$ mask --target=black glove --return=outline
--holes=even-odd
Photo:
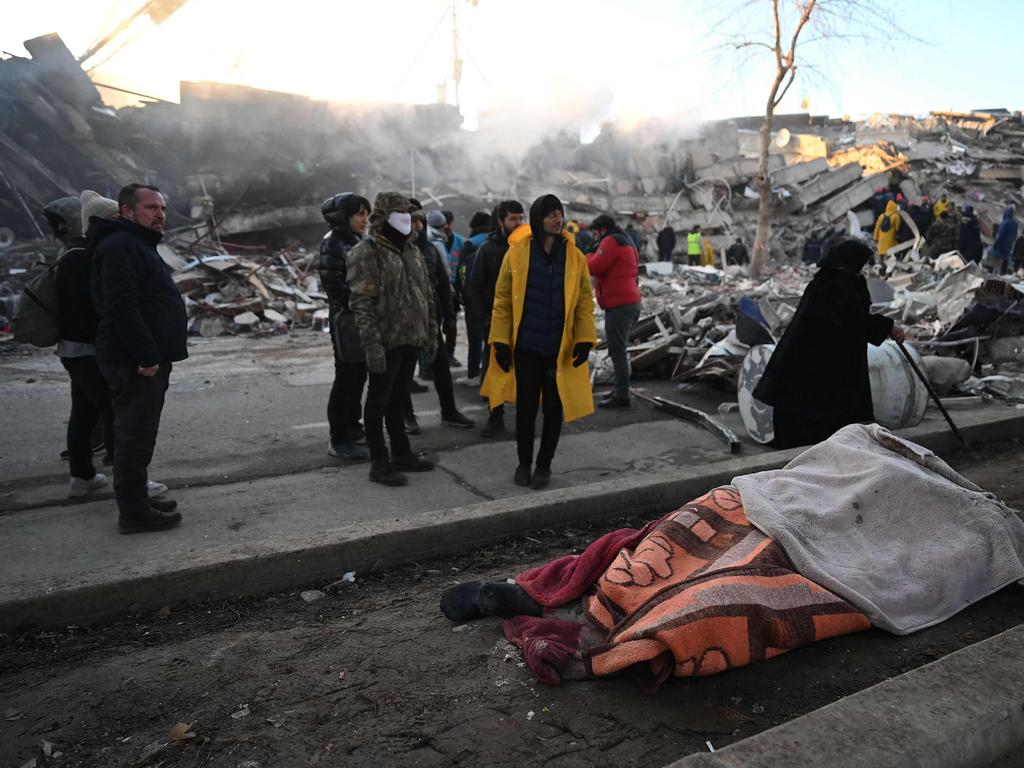
[[[578,367],[588,360],[590,351],[592,348],[593,344],[589,342],[580,342],[575,345],[573,351],[573,367]]]
[[[493,343],[495,359],[498,366],[506,373],[510,371],[512,363],[512,352],[509,345],[498,342]]]

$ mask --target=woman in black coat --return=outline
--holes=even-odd
[[[873,257],[873,251],[861,241],[847,240],[831,248],[804,293],[792,321],[775,350],[753,394],[755,398],[774,407],[774,445],[781,448],[818,443],[846,424],[874,422],[868,369],[866,343],[880,345],[887,337],[902,341],[904,335],[891,319],[870,313],[870,297],[862,269]]]

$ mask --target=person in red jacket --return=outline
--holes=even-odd
[[[630,408],[631,404],[629,392],[630,362],[626,350],[630,333],[640,314],[641,296],[638,285],[639,255],[633,242],[610,215],[602,214],[595,219],[591,226],[598,248],[588,256],[588,267],[594,280],[595,292],[598,303],[605,312],[605,328],[608,347],[615,374],[615,390],[598,401],[598,406],[606,408]]]

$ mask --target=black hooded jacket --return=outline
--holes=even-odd
[[[97,317],[93,306],[90,287],[92,257],[86,238],[77,236],[68,239],[66,249],[60,259],[56,272],[56,288],[58,305],[60,309],[57,320],[61,339],[82,343],[95,344],[97,328]]]
[[[346,255],[360,241],[360,237],[353,232],[348,225],[349,219],[356,214],[365,203],[364,199],[356,195],[349,195],[343,202],[338,216],[344,223],[332,227],[321,240],[318,263],[321,285],[327,295],[332,315],[340,310],[349,312],[349,300],[351,292],[347,280]]]
[[[477,308],[484,330],[489,331],[495,295],[495,287],[503,260],[509,246],[506,237],[499,227],[491,233],[477,251],[469,280],[469,299],[471,304]]]
[[[867,360],[866,343],[879,345],[890,335],[893,319],[870,314],[870,297],[865,279],[860,271],[873,254],[868,247],[856,241],[846,241],[830,249],[804,293],[791,323],[777,346],[761,379],[753,394],[758,400],[816,422],[841,425],[874,420]]]
[[[122,218],[110,221],[95,220],[88,247],[92,255],[91,288],[93,304],[99,320],[96,338],[96,357],[99,364],[121,364],[148,367],[160,363],[176,362],[187,358],[187,318],[184,304],[167,268],[156,249],[163,234]]]

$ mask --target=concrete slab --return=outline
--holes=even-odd
[[[667,768],[748,768],[752,766],[799,766],[826,765],[832,768],[966,768],[987,766],[1024,746],[1024,703],[1019,682],[1024,679],[1024,626],[1017,627],[772,729],[711,754],[696,754],[670,764]]]

